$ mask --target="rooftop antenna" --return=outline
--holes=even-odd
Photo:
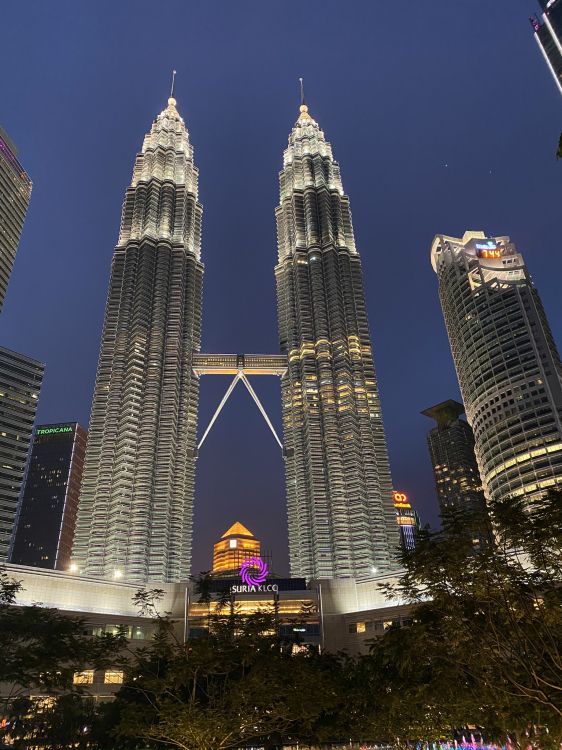
[[[176,70],[172,70],[172,82],[171,87],[170,98],[175,98],[175,82]]]

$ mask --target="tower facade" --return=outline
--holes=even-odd
[[[278,235],[278,263],[276,267],[280,344],[289,361],[281,382],[291,575],[310,578],[371,577],[374,569],[380,572],[391,569],[399,542],[389,466],[363,288],[361,262],[354,240],[349,201],[343,190],[338,163],[333,158],[331,146],[303,102],[298,119],[290,135],[280,179],[280,202],[276,212]]]
[[[475,453],[475,441],[472,428],[461,416],[465,412],[464,405],[452,399],[423,410],[422,414],[435,420],[436,424],[428,433],[427,440],[434,476],[439,507],[442,515],[459,510],[469,510],[482,511],[485,507],[485,498]]]
[[[20,505],[10,561],[15,564],[63,570],[69,568],[86,447],[87,431],[76,422],[37,425],[34,437]]]
[[[462,239],[437,235],[431,247],[431,263],[438,277],[441,304],[468,421],[474,433],[476,456],[485,493],[491,499],[522,496],[530,500],[562,482],[562,365],[538,293],[533,285],[523,258],[508,237],[488,237],[482,232],[466,232]]]
[[[34,424],[39,394],[41,388],[45,366],[41,363],[0,346],[0,536],[0,563],[7,562],[14,530],[18,505]]]
[[[4,131],[0,127],[0,310],[2,309],[20,238],[31,194],[32,184],[30,179],[17,159],[17,149]]]
[[[192,356],[200,344],[203,265],[200,260],[202,208],[198,200],[198,173],[185,123],[178,112],[173,94],[165,110],[156,118],[135,161],[132,182],[125,195],[118,243],[114,253],[90,423],[89,436],[73,551],[73,562],[80,574],[136,582],[181,580],[190,574],[198,392],[198,379],[192,369]]]
[[[534,16],[530,19],[534,32],[535,39],[560,93],[562,94],[562,0],[539,0],[543,12],[540,17]]]

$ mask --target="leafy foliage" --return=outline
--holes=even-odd
[[[504,743],[508,732],[520,739],[536,736],[542,747],[558,747],[562,735],[562,492],[553,491],[529,508],[519,499],[508,499],[490,506],[495,543],[476,549],[465,529],[473,520],[460,513],[446,519],[441,532],[422,531],[418,548],[404,559],[406,574],[398,586],[400,595],[416,607],[413,627],[389,632],[371,647],[371,669],[382,689],[377,690],[384,724],[378,723],[379,731],[387,736],[423,737],[437,739],[469,724],[483,726],[489,738]]]
[[[17,607],[16,598],[22,584],[10,578],[2,569],[0,576],[0,682],[2,689],[1,697],[3,712],[14,720],[29,721],[29,707],[25,700],[17,700],[32,691],[45,696],[59,696],[63,694],[80,694],[81,687],[73,684],[74,673],[87,668],[101,669],[111,665],[126,641],[122,636],[106,635],[95,637],[86,634],[85,625],[83,619],[68,617],[55,610],[36,605],[29,607]]]
[[[356,717],[349,716],[349,702],[345,687],[347,678],[345,661],[334,656],[318,654],[314,649],[292,655],[291,646],[276,635],[275,616],[269,613],[258,613],[245,617],[239,615],[213,616],[209,635],[184,644],[177,641],[169,630],[164,629],[151,647],[137,654],[137,660],[117,698],[120,716],[115,732],[120,739],[137,738],[189,750],[224,750],[248,743],[258,744],[281,743],[281,737],[297,736],[301,741],[327,737],[333,731],[338,738],[342,732],[341,720],[345,716],[345,737]]]

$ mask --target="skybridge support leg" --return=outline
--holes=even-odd
[[[239,380],[240,380],[242,376],[241,372],[238,372],[235,376],[214,414],[197,447],[199,451],[213,425],[223,408]]]
[[[266,422],[279,446],[283,451],[283,446],[268,416],[257,395],[251,385],[245,374],[241,371],[240,377],[259,409]]]

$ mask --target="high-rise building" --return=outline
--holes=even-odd
[[[445,516],[452,511],[464,510],[481,512],[485,509],[486,503],[475,453],[475,443],[473,431],[468,423],[461,418],[465,410],[463,404],[451,399],[424,410],[422,414],[435,420],[436,426],[429,431],[427,439],[441,515]]]
[[[38,398],[43,379],[44,365],[23,355],[0,347],[0,563],[8,560],[18,505],[35,418]]]
[[[236,574],[244,560],[250,557],[260,557],[261,553],[261,544],[247,528],[239,522],[236,522],[224,533],[219,541],[214,544],[213,555],[213,564],[212,571],[213,575]]]
[[[119,238],[114,254],[91,417],[82,488],[73,549],[73,563],[81,574],[137,582],[169,582],[187,578],[190,571],[198,393],[198,379],[192,369],[193,352],[200,346],[203,265],[200,260],[202,207],[198,200],[198,171],[193,162],[193,148],[172,92],[166,108],[156,118],[135,161],[132,182],[125,195]]]
[[[557,85],[559,91],[562,95],[562,0],[539,0],[542,10],[541,18],[537,14],[530,19],[536,41],[547,65]]]
[[[17,159],[17,149],[4,131],[0,126],[0,310],[2,309],[20,238],[31,194],[32,184],[29,177]]]
[[[416,546],[418,533],[420,529],[420,519],[418,513],[414,510],[405,493],[394,490],[393,496],[397,522],[399,530],[401,547],[405,551],[412,551]]]
[[[468,421],[474,432],[476,456],[485,493],[488,499],[500,499],[508,496],[533,498],[562,483],[562,366],[545,313],[522,256],[508,237],[488,237],[482,232],[466,232],[462,238],[436,235],[431,248],[431,263],[438,277],[441,304]]]
[[[288,356],[288,368],[282,379],[282,403],[291,575],[312,578],[372,577],[373,568],[384,572],[392,568],[399,543],[388,458],[364,296],[361,262],[354,240],[349,201],[342,187],[339,164],[333,158],[331,147],[303,101],[297,121],[291,132],[280,177],[280,202],[276,212],[278,232],[278,263],[276,269],[279,326],[281,350]]]
[[[87,436],[87,431],[76,422],[39,425],[35,431],[30,458],[27,469],[12,548],[10,561],[15,564],[63,570],[69,568],[83,468]]]

